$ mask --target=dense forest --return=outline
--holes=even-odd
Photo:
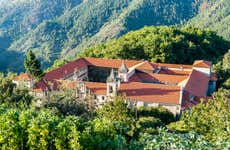
[[[184,23],[196,15],[199,11],[199,7],[203,2],[203,0],[119,0],[114,1],[104,0],[54,0],[48,1],[44,0],[34,1],[17,0],[15,1],[1,0],[0,7],[0,63],[2,64],[0,69],[4,71],[11,70],[19,72],[24,70],[22,63],[26,51],[33,50],[40,58],[43,67],[51,66],[55,59],[63,58],[74,58],[81,50],[97,43],[106,41],[120,36],[132,30],[136,30],[148,25],[176,25]]]
[[[228,0],[218,0],[220,1],[213,0],[209,0],[205,2],[200,6],[200,13],[195,17],[188,22],[189,25],[205,29],[210,29],[208,30],[216,31],[218,35],[223,36],[225,39],[230,40],[230,27],[229,29],[230,23],[230,1]]]
[[[153,27],[145,27],[139,30],[131,32],[121,37],[108,42],[100,44],[90,48],[86,49],[82,52],[80,56],[97,57],[115,58],[128,59],[138,59],[136,60],[144,59],[149,60],[153,62],[174,63],[191,64],[196,60],[204,59],[206,60],[213,61],[213,63],[217,63],[230,48],[230,42],[225,40],[214,32],[210,31],[205,31],[197,28],[189,27],[173,27],[161,26],[156,27],[152,26]]]

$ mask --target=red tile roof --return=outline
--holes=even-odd
[[[91,91],[92,92],[97,95],[107,95],[107,87],[106,83],[92,82],[85,82],[86,87],[90,89]]]
[[[150,103],[154,103],[171,104],[179,104],[180,102],[180,87],[174,86],[170,86],[159,84],[149,84],[137,82],[130,82],[128,83],[122,83],[120,86],[119,92],[120,94],[124,94],[125,92],[126,97],[133,100],[137,100]],[[106,83],[90,82],[85,82],[87,88],[89,88],[94,94],[99,95],[106,95],[107,89]]]
[[[205,98],[207,90],[208,89],[209,77],[208,77],[204,74],[198,71],[194,70],[193,70],[187,82],[187,84],[186,84],[184,89],[190,93],[194,96],[198,96],[202,97],[203,95]]]
[[[150,82],[158,82],[168,84],[177,84],[188,78],[188,76],[184,76],[172,75],[160,74],[146,73],[142,72],[138,72],[136,73],[132,76],[130,80],[134,82],[136,81],[137,82],[145,81]]]
[[[33,89],[33,92],[38,93],[43,93],[44,91],[44,90],[40,88],[37,88]]]
[[[52,79],[52,80],[56,79],[60,79],[63,78],[72,73],[74,73],[75,70],[78,69],[82,68],[87,66],[89,64],[82,58],[80,59],[78,59],[62,66],[62,67],[55,69],[45,74],[44,79],[48,80]]]
[[[29,80],[33,79],[32,78],[29,74],[25,73],[21,74],[20,75],[13,78],[14,81]]]
[[[148,103],[152,103],[171,104],[180,104],[180,87],[175,86],[171,86],[160,84],[151,84],[136,82],[130,82],[126,83],[122,83],[120,87],[119,93],[121,94],[125,94],[127,98],[134,100],[138,100],[143,101]]]
[[[167,68],[182,69],[191,69],[194,67],[191,65],[177,64],[170,64],[162,63],[158,63],[156,64],[160,67]]]
[[[212,64],[211,62],[202,60],[198,60],[194,62],[193,66],[196,67],[210,68]]]
[[[111,59],[95,58],[90,58],[87,57],[83,59],[88,63],[88,65],[100,67],[118,68],[121,66],[122,62],[122,60],[120,59]],[[142,62],[143,61],[129,60],[124,60],[126,66],[129,68]]]
[[[182,71],[178,70],[174,70],[166,69],[161,69],[159,73],[157,74],[162,74],[175,75],[190,76],[188,75],[192,72],[190,71],[184,71],[180,70]]]
[[[145,61],[144,63],[137,67],[136,68],[136,69],[143,70],[148,70],[152,71],[156,69],[157,69],[157,65],[153,63],[148,62],[150,61]]]

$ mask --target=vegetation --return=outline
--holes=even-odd
[[[130,109],[123,97],[118,97],[114,100],[108,102],[100,108],[96,108],[93,100],[89,97],[86,99],[75,99],[75,91],[63,88],[62,92],[48,94],[48,97],[44,99],[33,98],[28,92],[28,90],[17,87],[12,83],[13,74],[8,74],[5,78],[2,74],[0,78],[0,145],[1,149],[17,150],[26,149],[133,149],[174,149],[178,148],[185,149],[222,149],[229,148],[229,138],[230,133],[229,128],[230,115],[229,110],[229,101],[230,95],[229,90],[224,89],[217,92],[210,101],[202,103],[192,108],[190,112],[184,114],[181,120],[175,122],[175,118],[169,111],[162,107],[154,108],[149,107],[135,108]],[[228,59],[228,54],[224,57]],[[225,59],[222,62],[226,63]],[[167,127],[170,131],[165,129]]]
[[[35,54],[31,51],[28,51],[28,52],[25,59],[24,64],[26,71],[31,77],[36,79],[37,81],[41,80],[44,74],[40,67],[41,67],[40,64],[40,63],[36,58]]]
[[[230,96],[230,91],[225,89],[221,89],[213,95],[213,98],[207,102],[203,102],[192,108],[188,113],[184,113],[181,120],[178,122],[168,125],[168,128],[181,132],[195,131],[197,133],[204,136],[206,140],[211,141],[228,141],[230,138],[230,114],[229,112],[230,104],[229,100]]]
[[[18,64],[22,64],[24,56],[20,54],[32,49],[42,61],[42,67],[49,67],[56,59],[63,58],[74,58],[82,49],[97,44],[95,43],[103,42],[122,35],[130,31],[139,29],[147,25],[173,25],[180,24],[190,19],[198,13],[198,8],[201,0],[163,0],[159,1],[153,0],[118,0],[114,1],[102,0],[49,0],[51,1],[42,0],[34,2],[30,1],[20,0],[13,1],[1,0],[0,7],[0,51],[9,56],[10,60],[6,61],[0,69],[6,71],[8,69],[19,72],[24,69]],[[12,61],[15,55],[20,55],[21,59],[17,59],[15,65]]]
[[[230,16],[229,18],[230,12],[230,1],[228,0],[220,0],[222,1],[214,0],[206,0],[200,7],[200,11],[198,15],[190,20],[187,24],[191,26],[200,27],[198,28],[208,29],[217,32],[217,34],[223,37],[227,40],[230,40],[230,30],[229,25],[230,27],[229,21],[230,23]]]
[[[140,30],[131,32],[119,38],[104,44],[100,44],[94,47],[86,49],[80,56],[101,57],[111,58],[134,59],[144,59],[149,60],[153,62],[160,62],[173,63],[192,64],[196,60],[202,59],[209,60],[215,62],[221,59],[223,55],[227,52],[230,47],[230,42],[224,40],[211,31],[205,31],[200,29],[189,27],[181,27],[183,28],[160,26],[162,27],[146,27]]]
[[[224,56],[222,60],[217,63],[214,67],[214,71],[215,71],[218,77],[218,87],[223,87],[229,89],[230,89],[230,49]]]
[[[99,42],[108,40],[123,35],[119,38],[84,50],[81,56],[116,58],[143,59],[155,62],[184,63],[188,64],[197,59],[212,60],[215,64],[214,69],[220,79],[218,85],[221,89],[213,95],[211,100],[203,102],[184,113],[178,122],[169,111],[161,107],[153,108],[147,107],[130,109],[123,97],[118,97],[113,101],[108,102],[100,108],[96,108],[95,102],[90,96],[85,99],[76,99],[74,90],[68,90],[63,88],[63,92],[49,93],[47,98],[41,99],[33,97],[25,87],[17,87],[12,81],[14,74],[10,73],[5,76],[0,74],[0,150],[55,149],[59,150],[66,149],[129,149],[133,150],[146,149],[230,149],[230,114],[229,109],[230,89],[230,50],[230,43],[211,31],[205,31],[191,27],[170,27],[162,26],[145,28],[125,34],[129,31],[138,29],[146,25],[173,25],[182,23],[195,15],[200,7],[200,14],[189,23],[205,28],[209,26],[229,40],[227,29],[229,1],[225,0],[218,1],[214,0],[182,0],[164,0],[160,1],[152,0],[118,0],[114,1],[78,0],[42,0],[34,2],[23,0],[10,1],[6,0],[0,0],[0,69],[10,68],[23,69],[17,66],[22,64],[23,58],[20,52],[32,49],[26,56],[25,67],[29,74],[39,80],[43,75],[40,64],[33,52],[42,60],[42,66],[48,66],[61,56],[72,57],[86,46],[93,45]],[[96,73],[92,68],[88,70],[95,73],[95,79],[104,72],[109,74],[109,70],[103,69]],[[68,62],[64,59],[55,61],[54,68]],[[205,19],[204,24],[199,24],[199,20]],[[206,12],[201,8],[208,8]]]

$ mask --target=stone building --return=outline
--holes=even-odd
[[[182,110],[188,109],[193,106],[199,103],[201,98],[208,99],[211,93],[215,92],[215,86],[217,78],[211,72],[212,66],[211,62],[201,60],[195,61],[193,65],[171,64],[153,63],[148,61],[126,60],[113,59],[91,58],[80,58],[51,71],[46,74],[40,82],[35,82],[28,74],[22,74],[14,78],[14,84],[27,86],[34,95],[42,98],[48,96],[50,92],[56,92],[60,91],[63,84],[67,85],[67,88],[70,88],[76,91],[76,97],[80,98],[84,98],[89,95],[96,100],[98,105],[103,105],[106,101],[111,100],[117,96],[125,96],[131,107],[150,106],[154,107],[161,106],[166,108],[174,114],[180,114]]]

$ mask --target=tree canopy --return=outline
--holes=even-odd
[[[216,62],[227,52],[230,47],[230,42],[226,41],[222,38],[218,36],[212,31],[207,31],[196,28],[188,27],[169,27],[163,26],[159,27],[155,27],[145,27],[139,30],[131,32],[119,38],[106,43],[97,45],[93,47],[87,49],[79,56],[100,57],[112,58],[131,59],[144,59],[149,60],[153,62],[161,62],[172,63],[193,64],[194,60],[198,60],[202,59],[211,61]]]
[[[37,80],[40,80],[43,76],[44,74],[41,68],[40,62],[39,61],[36,57],[34,53],[30,50],[30,52],[29,50],[24,61],[24,66],[26,70],[27,73]]]

